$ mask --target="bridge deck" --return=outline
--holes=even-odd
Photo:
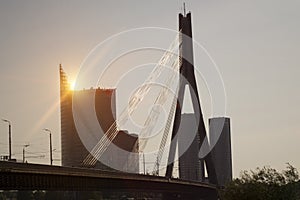
[[[204,183],[194,182],[177,179],[168,179],[164,177],[118,172],[114,172],[92,169],[79,168],[55,166],[6,162],[0,161],[0,189],[5,190],[13,189],[20,190],[63,190],[84,191],[95,190],[93,191],[110,190],[140,191],[145,192],[149,191],[153,192],[172,193],[195,195],[199,197],[205,197],[213,195],[217,192],[216,186]]]

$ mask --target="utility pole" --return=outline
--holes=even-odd
[[[11,122],[10,121],[6,119],[3,119],[1,120],[9,124],[9,162],[12,158],[12,157],[11,154],[12,156],[11,142],[12,144],[11,137]]]

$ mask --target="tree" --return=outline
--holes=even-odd
[[[220,196],[222,200],[286,200],[300,200],[299,191],[300,187],[299,176],[298,170],[288,163],[287,164],[287,169],[280,173],[276,170],[270,167],[256,168],[256,170],[244,171],[241,173],[240,178],[237,178],[230,182],[224,189],[220,190]]]

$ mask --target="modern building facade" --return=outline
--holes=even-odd
[[[75,91],[71,90],[66,75],[61,66],[60,67],[60,96],[61,118],[61,134],[62,166],[67,166],[82,167],[83,160],[89,155],[89,152],[84,144],[83,140],[84,134],[91,134],[99,138],[100,133],[90,129],[90,127],[83,124],[79,135],[75,122],[73,112],[73,98],[76,98],[76,100],[81,106],[76,114],[84,114],[84,113],[90,105],[89,99],[94,100],[95,104],[94,110],[96,114],[97,121],[104,133],[115,123],[116,109],[116,89],[101,89],[101,88]],[[139,173],[138,146],[138,137],[135,135],[130,135],[127,131],[119,130],[118,133],[106,150],[100,159],[106,162],[103,163],[98,161],[94,167],[99,169],[108,170],[115,170],[110,166],[119,166],[119,170],[135,173]],[[87,116],[85,120],[90,120]]]
[[[232,180],[232,160],[231,143],[230,120],[230,118],[223,117],[220,117],[216,118],[210,118],[209,121],[209,131],[211,151],[211,156],[214,163],[216,175],[217,183],[220,186],[225,186],[225,184]]]
[[[197,130],[197,125],[196,118],[194,114],[182,114],[181,119],[180,126],[178,132],[178,141],[180,141],[178,144],[179,166],[179,179],[198,181],[202,181],[204,177],[201,176],[202,169],[200,164],[200,160],[198,156],[200,139]]]

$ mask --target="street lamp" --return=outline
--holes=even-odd
[[[11,156],[12,152],[11,147],[11,122],[10,121],[6,119],[3,119],[1,120],[9,124],[9,162],[11,160]]]
[[[52,165],[53,164],[52,151],[52,141],[51,130],[46,128],[45,128],[42,130],[49,132],[50,140],[50,164]]]
[[[29,146],[29,144],[25,144],[23,147],[23,163],[25,163],[25,148]]]

